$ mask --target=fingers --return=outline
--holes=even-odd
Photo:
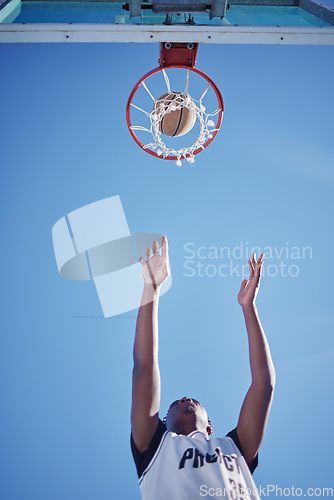
[[[257,261],[256,259],[256,255],[254,254],[252,255],[253,261],[253,266],[256,273],[259,273],[261,270],[261,266],[262,268],[264,254],[261,254]]]
[[[246,279],[244,279],[241,284],[240,291],[240,292],[245,289],[248,284],[248,280]]]
[[[153,252],[151,247],[150,247],[146,250],[146,254],[148,258],[152,257],[153,256]]]
[[[254,266],[254,262],[253,258],[254,254],[252,254],[252,255],[248,262],[249,264],[250,276],[251,278],[254,274],[255,269]]]
[[[159,252],[160,249],[158,241],[153,241],[152,244],[153,250],[152,252],[152,248],[147,248],[146,253],[148,259],[154,255],[155,256],[160,255]],[[162,246],[162,256],[168,257],[168,242],[166,236],[162,236],[161,238]],[[138,258],[138,262],[142,263],[146,262],[141,256]]]
[[[159,255],[159,243],[157,241],[153,241],[152,246],[153,246],[154,254],[155,255]]]
[[[253,253],[250,260],[249,259],[250,267],[252,270],[250,278],[255,278],[254,284],[258,287],[261,275],[261,271],[263,263],[264,254],[261,254],[258,259],[256,259],[256,255],[257,254]]]
[[[146,250],[146,254],[148,259],[153,256],[153,252],[151,248],[149,248]],[[142,265],[143,264],[148,261],[145,261],[141,256],[138,259],[138,263],[139,261]]]
[[[256,255],[254,252],[248,262],[249,263],[250,275],[250,279],[254,277],[259,278],[261,274],[261,270],[263,263],[264,254],[261,254],[258,259],[256,259]]]
[[[162,256],[163,256],[167,258],[168,256],[168,241],[166,236],[162,236],[161,238],[162,246]]]
[[[259,266],[263,263],[264,254],[261,254],[258,259],[256,259],[256,255],[254,252],[249,260],[250,267],[255,271],[258,267]]]

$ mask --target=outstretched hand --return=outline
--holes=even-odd
[[[238,301],[241,306],[244,307],[255,304],[255,300],[257,295],[260,283],[261,271],[263,260],[264,254],[261,254],[257,261],[256,256],[254,252],[249,260],[249,264],[250,274],[249,280],[245,279],[242,281],[240,290],[238,296]]]
[[[167,279],[170,274],[169,262],[168,253],[168,242],[166,236],[161,236],[162,247],[161,256],[159,250],[159,244],[156,240],[152,242],[153,252],[151,247],[146,250],[147,260],[146,262],[141,256],[138,260],[142,265],[143,267],[143,275],[145,284],[153,285],[154,289],[161,285]]]

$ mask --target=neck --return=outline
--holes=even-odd
[[[199,426],[191,424],[186,424],[182,426],[181,426],[173,431],[177,433],[177,434],[188,435],[191,433],[195,431],[203,432],[208,439],[208,434],[206,429],[202,428]]]

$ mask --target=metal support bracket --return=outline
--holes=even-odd
[[[197,55],[198,49],[198,43],[175,43],[165,42],[160,44],[160,53],[159,64],[161,68],[163,67],[179,65],[189,67],[194,67],[196,62]]]

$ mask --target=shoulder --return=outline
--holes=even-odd
[[[140,477],[148,466],[155,454],[160,444],[165,433],[167,432],[166,425],[159,419],[158,425],[154,435],[152,439],[148,449],[143,453],[139,453],[136,447],[131,432],[131,449],[132,453],[136,466],[138,477]]]
[[[235,428],[229,432],[226,436],[232,439],[234,443],[237,447],[241,454],[243,455],[242,447],[241,446],[238,436],[237,432],[237,428]],[[250,463],[248,463],[246,462],[249,468],[251,473],[253,474],[254,471],[258,465],[258,455],[256,455],[256,456],[252,462]]]

